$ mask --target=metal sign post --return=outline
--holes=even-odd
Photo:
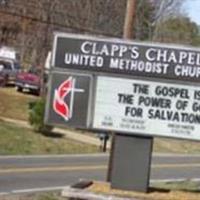
[[[121,134],[117,133],[115,136],[115,143],[113,155],[113,160],[111,164],[111,187],[117,189],[131,190],[134,191],[147,192],[149,187],[150,168],[151,164],[151,158],[153,141],[153,137],[147,137],[128,135]]]

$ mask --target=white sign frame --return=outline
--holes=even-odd
[[[96,95],[94,105],[94,117],[92,126],[94,129],[119,132],[131,134],[135,134],[153,136],[158,136],[192,140],[196,140],[200,141],[200,90],[199,86],[187,85],[179,83],[166,82],[148,81],[133,79],[128,79],[113,77],[99,76],[97,78]],[[138,89],[135,90],[131,84],[148,85],[148,94],[142,93],[138,94]],[[165,91],[169,90],[169,95],[163,96],[161,90]],[[195,115],[199,115],[199,122],[195,122],[196,118],[192,119]],[[152,101],[154,98],[154,107],[152,107],[152,103],[149,104],[144,102]],[[157,107],[155,107],[155,99],[160,99]],[[156,88],[160,88],[160,94],[158,89],[154,92]],[[175,95],[175,90],[180,93]],[[136,93],[130,91],[134,89]],[[145,92],[144,87],[142,92]],[[161,89],[163,88],[169,88],[167,89]]]

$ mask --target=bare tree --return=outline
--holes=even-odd
[[[154,15],[154,23],[156,23],[170,17],[179,15],[181,12],[181,7],[184,2],[184,0],[150,0],[154,5],[155,6]]]
[[[39,64],[44,63],[45,56],[52,46],[53,31],[60,31],[77,33],[109,36],[122,37],[123,26],[126,4],[126,0],[87,0],[81,1],[67,0],[31,0],[27,1],[21,0],[6,0],[6,6],[0,4],[0,40],[4,42],[7,45],[16,47],[21,51],[23,63],[28,64],[28,63]],[[8,28],[9,30],[13,27],[16,28],[11,30],[12,34],[8,33]],[[10,35],[14,35],[11,40]]]
[[[181,18],[182,14],[182,9],[181,9],[183,4],[185,0],[150,0],[151,2],[154,6],[154,16],[153,18],[152,25],[154,28],[154,30],[152,34],[153,38],[151,39],[155,40],[158,37],[159,33],[159,25],[170,18],[178,17],[179,15]]]

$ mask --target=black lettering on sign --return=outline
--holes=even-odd
[[[147,94],[148,96],[149,92],[149,85],[140,84],[136,83],[134,83],[133,86],[133,92],[139,94]]]
[[[125,94],[119,93],[118,96],[118,101],[119,103],[128,104],[133,104],[134,96],[129,94]]]
[[[194,100],[200,100],[200,91],[196,91],[195,89],[194,94]]]
[[[138,108],[132,107],[127,106],[125,109],[125,116],[126,116],[130,117],[128,116],[133,117],[140,117],[140,119],[143,115],[143,111],[142,108]]]
[[[176,103],[176,108],[179,110],[185,110],[186,109],[188,105],[188,101],[178,100]]]
[[[170,121],[174,121],[178,122],[180,121],[180,117],[178,112],[174,112],[169,110],[163,110],[155,109],[157,110],[151,109],[149,109],[148,114],[149,119],[155,119],[162,120],[166,121],[166,120]]]
[[[194,102],[192,106],[192,110],[195,112],[200,112],[200,103],[196,102]]]
[[[148,114],[148,118],[151,119],[162,120],[167,121],[180,122],[192,124],[200,124],[200,115],[195,114],[191,113],[180,112],[176,112],[168,110],[161,110],[155,109],[157,110],[151,109],[149,109]]]
[[[138,100],[138,104],[139,106],[154,107],[170,109],[171,107],[171,100],[169,99],[159,98],[153,97],[149,97],[139,96]]]
[[[157,86],[155,89],[155,94],[159,96],[168,97],[181,98],[185,99],[189,99],[189,93],[188,89],[178,88],[173,87],[161,86]]]

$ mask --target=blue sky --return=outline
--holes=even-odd
[[[200,0],[186,0],[186,2],[184,6],[184,9],[188,15],[191,19],[193,21],[200,25]]]

